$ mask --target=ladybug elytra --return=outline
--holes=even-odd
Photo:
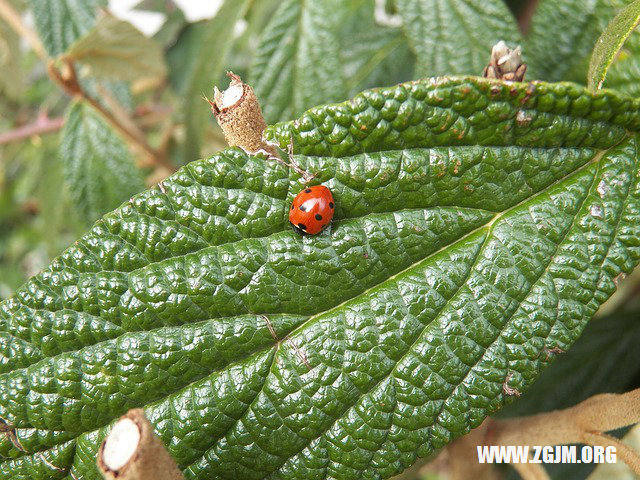
[[[298,233],[314,235],[320,233],[329,223],[332,219],[334,211],[334,200],[331,191],[325,186],[320,185],[307,187],[295,196],[289,211],[289,220],[293,227]]]

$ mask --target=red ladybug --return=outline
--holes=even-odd
[[[293,227],[298,233],[314,235],[320,233],[329,223],[332,219],[334,212],[334,200],[331,191],[326,187],[322,185],[307,187],[297,194],[291,205],[289,213],[289,220]]]

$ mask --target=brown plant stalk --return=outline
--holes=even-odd
[[[0,18],[4,19],[11,28],[20,36],[28,41],[35,53],[41,60],[46,61],[48,56],[37,34],[31,29],[26,26],[22,20],[19,13],[9,4],[7,0],[0,0]]]
[[[451,444],[447,448],[451,461],[451,480],[471,478],[477,480],[495,478],[490,465],[478,463],[477,446],[549,446],[573,444],[582,444],[594,446],[612,446],[616,448],[617,457],[626,463],[636,475],[640,477],[640,455],[628,446],[605,432],[617,429],[640,422],[640,388],[624,394],[604,394],[596,395],[570,408],[541,414],[510,419],[499,420],[488,418],[482,425]],[[512,464],[525,480],[546,480],[549,476],[540,464],[526,463]]]
[[[97,457],[98,468],[106,480],[183,480],[183,475],[161,441],[155,434],[152,426],[145,416],[142,409],[132,409],[119,419],[100,446]]]
[[[122,107],[118,107],[112,112],[85,91],[78,79],[74,63],[69,59],[62,57],[60,69],[54,60],[48,60],[47,69],[50,78],[70,96],[80,98],[88,103],[99,113],[134,147],[146,155],[151,163],[173,172],[175,169],[162,153],[153,148],[147,141],[144,134],[128,116]],[[106,98],[110,105],[118,103],[109,94]]]
[[[46,113],[40,114],[34,122],[24,125],[9,131],[0,133],[0,145],[22,141],[28,138],[55,132],[62,128],[65,120],[61,117],[49,118]]]

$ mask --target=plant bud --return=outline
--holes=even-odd
[[[511,81],[523,81],[528,65],[522,62],[520,45],[514,49],[510,49],[502,39],[492,49],[491,56],[489,64],[484,68],[483,76],[487,78],[493,78]]]

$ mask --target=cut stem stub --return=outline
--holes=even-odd
[[[106,480],[183,480],[183,476],[173,459],[167,451],[161,441],[153,432],[153,427],[146,418],[142,409],[133,409],[120,418],[103,442],[99,450],[97,461],[99,469]]]
[[[215,116],[229,145],[239,147],[249,153],[264,151],[271,155],[277,155],[275,149],[263,140],[262,135],[266,127],[266,123],[256,96],[252,88],[248,85],[242,82],[241,78],[229,71],[226,75],[232,80],[227,90],[221,91],[214,86],[214,97],[213,101],[208,100]]]

